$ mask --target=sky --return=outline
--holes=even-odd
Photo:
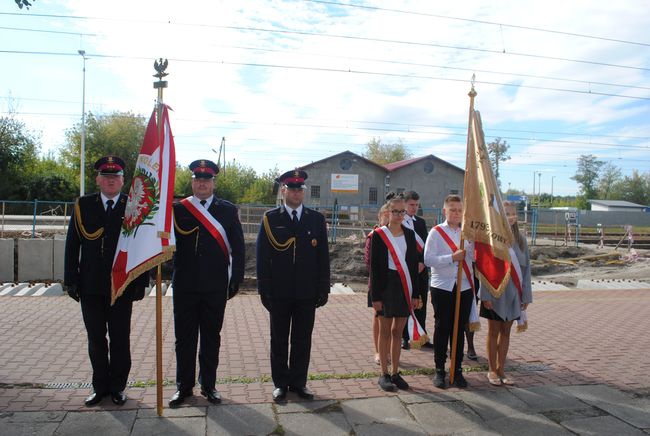
[[[12,0],[0,3],[0,116],[12,113],[40,137],[42,153],[56,152],[65,144],[65,132],[81,121],[82,105],[96,116],[123,110],[149,117],[157,95],[153,86],[154,60],[163,57],[169,61],[163,99],[173,110],[170,115],[178,162],[185,165],[198,158],[217,160],[221,139],[225,138],[225,160],[251,167],[261,174],[276,168],[281,172],[348,150],[361,155],[374,137],[388,144],[401,142],[415,158],[431,154],[464,169],[470,89],[474,78],[475,108],[480,111],[487,143],[498,137],[508,142],[510,159],[500,164],[502,188],[575,196],[579,187],[573,179],[579,155],[590,154],[621,169],[622,175],[650,172],[650,17],[644,0],[502,1],[414,1],[380,0],[360,1],[283,0],[139,1],[35,0],[29,10],[19,9]],[[85,60],[85,99],[82,92]]]

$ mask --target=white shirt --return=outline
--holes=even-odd
[[[407,214],[404,216],[403,223],[406,227],[412,229],[410,230],[415,230],[414,227],[414,225],[415,217],[412,217]]]
[[[117,204],[117,202],[119,199],[120,195],[119,193],[115,196],[111,198],[107,197],[107,196],[100,192],[100,194],[103,204],[103,205],[105,212],[107,208],[107,201],[109,200],[113,200],[113,206],[112,204],[113,210]]]
[[[458,270],[458,263],[452,260],[453,251],[434,227],[430,230],[424,248],[424,261],[425,265],[431,268],[431,273],[430,286],[436,288],[443,289],[451,292],[456,282]],[[446,221],[439,225],[454,242],[460,248],[460,241],[461,231],[460,227],[453,230]],[[465,260],[469,267],[471,276],[473,281],[472,263],[474,258],[474,246],[472,241],[465,241],[464,246],[466,253]],[[461,288],[463,291],[471,289],[471,285],[463,269]]]
[[[204,200],[207,202],[203,205],[201,205],[201,201],[203,201],[198,198],[199,197],[193,196],[194,203],[196,207],[202,207],[207,209],[211,204],[213,200],[214,195],[211,195],[211,196]]]
[[[406,240],[404,235],[400,235],[402,236],[393,237],[397,247],[396,247],[401,253],[405,257],[407,249],[407,245]],[[388,268],[391,270],[397,270],[395,263],[392,256],[389,250],[387,254],[388,256]]]
[[[293,209],[285,204],[284,205],[285,209],[287,212],[291,220],[292,219],[293,219],[292,211],[295,210],[296,210],[298,220],[300,220],[303,209],[303,205],[302,204],[296,209]]]

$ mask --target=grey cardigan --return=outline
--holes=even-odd
[[[522,274],[522,297],[520,301],[519,293],[511,278],[509,281],[503,293],[500,298],[494,298],[482,285],[479,290],[479,298],[483,301],[492,301],[493,309],[503,320],[508,321],[516,319],[520,317],[522,303],[532,303],[532,293],[531,274],[530,255],[525,236],[521,235],[524,242],[524,248],[522,249],[515,243],[513,248],[520,266]]]

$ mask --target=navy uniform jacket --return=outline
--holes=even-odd
[[[413,222],[415,231],[420,237],[425,244],[428,236],[428,232],[425,220],[419,216],[416,215]],[[420,274],[420,288],[421,292],[425,294],[428,292],[429,280],[428,268],[425,267],[423,271]],[[423,262],[423,252],[421,258],[420,262]]]
[[[227,295],[229,258],[224,253],[217,241],[208,231],[187,209],[181,202],[173,205],[175,225],[176,249],[174,256],[174,267],[172,281],[174,293],[221,293]],[[224,228],[232,250],[232,281],[241,283],[244,276],[245,250],[243,231],[236,206],[227,201],[213,196],[212,202],[208,207],[208,211]]]
[[[269,239],[263,221],[257,239],[257,281],[259,294],[276,298],[315,299],[320,295],[330,293],[330,266],[326,224],[324,216],[319,212],[303,206],[301,218],[295,230],[284,205],[265,213],[272,236],[279,245],[289,245],[284,250],[275,246]],[[296,240],[295,245],[286,243],[295,236]]]
[[[373,230],[371,244],[371,257],[370,280],[372,301],[383,301],[384,294],[387,290],[388,276],[388,259],[389,253],[388,248],[379,234]],[[402,225],[407,246],[405,258],[413,287],[413,291],[412,298],[421,298],[421,291],[420,276],[418,273],[418,265],[422,256],[418,253],[414,231]]]
[[[78,198],[78,210],[73,211],[66,238],[64,268],[64,284],[68,286],[76,285],[81,296],[90,294],[111,296],[111,271],[124,214],[127,198],[125,194],[121,193],[111,213],[109,220],[105,223],[105,211],[100,193],[94,193]],[[136,286],[145,287],[148,283],[148,273],[144,273],[129,284],[124,293],[132,298],[133,290]]]

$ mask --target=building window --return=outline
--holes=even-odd
[[[377,204],[377,188],[375,187],[370,187],[369,190],[369,204]]]
[[[403,194],[405,192],[405,188],[397,188],[396,192],[399,196],[399,194]]]
[[[343,170],[348,170],[350,169],[352,165],[352,161],[351,160],[347,158],[343,158],[340,162],[340,168]]]
[[[320,197],[320,186],[318,185],[312,185],[311,188],[311,198],[314,199],[319,199]]]
[[[427,161],[424,165],[423,170],[426,174],[430,174],[433,173],[434,169],[434,166],[432,162],[431,161]]]
[[[459,193],[459,191],[455,189],[451,189],[453,190],[450,190],[450,195],[458,195]]]

